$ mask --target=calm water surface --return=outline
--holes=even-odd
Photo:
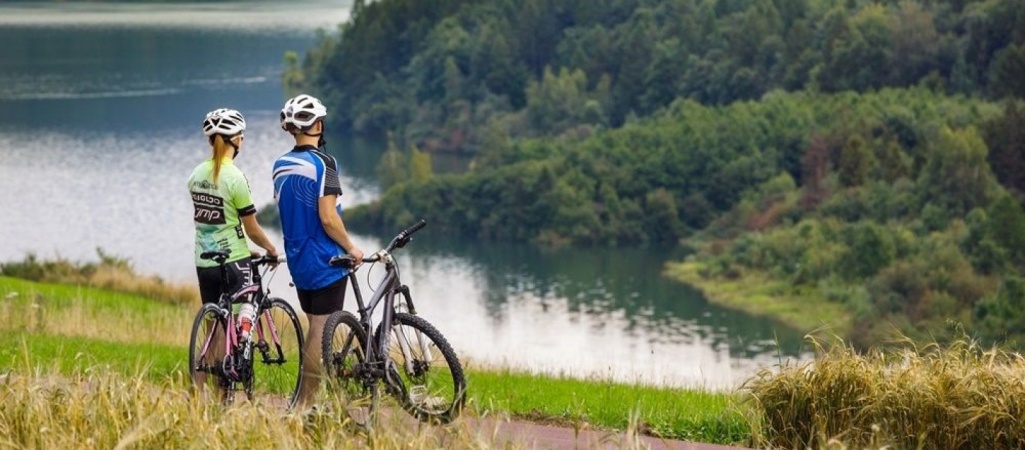
[[[0,5],[0,133],[0,189],[5,193],[0,228],[0,260],[18,260],[30,253],[46,258],[61,257],[79,261],[97,260],[96,249],[129,259],[137,270],[177,281],[193,283],[191,204],[184,185],[189,173],[209,152],[198,126],[207,110],[225,106],[242,110],[248,121],[245,146],[236,163],[249,176],[257,207],[273,202],[270,169],[274,159],[291,146],[291,139],[277,128],[276,115],[285,97],[280,86],[283,54],[289,50],[303,51],[315,43],[317,29],[332,30],[347,17],[347,2],[311,1],[161,5],[95,4]],[[802,358],[800,335],[762,320],[711,306],[696,291],[659,276],[665,260],[682,256],[662,249],[581,249],[546,251],[526,245],[484,243],[431,233],[430,226],[397,255],[421,314],[438,326],[471,365],[507,365],[531,370],[681,386],[732,388],[761,368],[777,364],[780,358]],[[380,194],[373,173],[381,144],[329,136],[328,151],[340,157],[344,205],[368,202]],[[355,230],[357,243],[366,251],[378,250],[397,230]],[[294,301],[286,270],[271,282],[275,293]],[[359,276],[364,285],[381,275],[379,267]]]

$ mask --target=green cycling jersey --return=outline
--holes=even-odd
[[[216,250],[228,250],[230,255],[226,262],[231,262],[250,257],[250,252],[240,218],[256,212],[248,182],[245,176],[232,162],[231,158],[226,158],[222,161],[216,185],[213,179],[214,159],[205,161],[196,167],[189,178],[188,185],[194,207],[195,241],[195,262],[197,267],[217,267],[217,262],[199,258],[202,252]]]

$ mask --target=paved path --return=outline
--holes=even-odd
[[[615,432],[585,429],[578,432],[571,428],[538,424],[527,422],[477,418],[464,416],[452,425],[477,434],[483,441],[493,443],[495,448],[513,447],[540,450],[627,449],[675,450],[748,450],[742,447],[738,447],[670,440],[666,440],[648,436],[631,436],[624,432]]]

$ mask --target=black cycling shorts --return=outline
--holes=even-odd
[[[223,292],[225,292],[225,287],[222,280],[221,267],[197,268],[197,272],[201,297],[203,303],[216,303]],[[227,292],[232,293],[245,286],[251,284],[252,280],[252,267],[251,258],[248,257],[237,261],[230,262],[225,265],[227,272]]]
[[[348,278],[347,276],[323,288],[312,290],[296,289],[301,308],[304,313],[312,315],[327,315],[343,309],[344,299]]]

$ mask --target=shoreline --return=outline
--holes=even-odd
[[[823,299],[821,294],[814,288],[804,288],[796,290],[783,281],[776,280],[759,273],[746,273],[735,279],[708,278],[702,275],[704,265],[695,261],[666,262],[663,275],[672,280],[689,285],[701,292],[709,302],[719,306],[766,318],[783,325],[813,336],[835,336],[845,339],[853,330],[853,316],[842,305]]]

